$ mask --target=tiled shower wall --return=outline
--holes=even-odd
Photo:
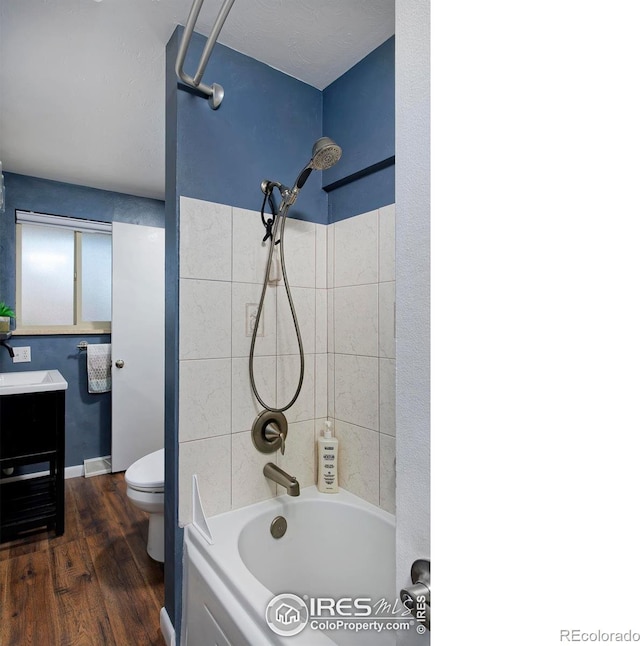
[[[328,374],[328,415],[335,419],[336,435],[340,439],[339,470],[340,485],[361,497],[391,512],[395,513],[395,205],[390,205],[374,211],[340,221],[328,227],[328,339],[329,351]]]
[[[197,474],[206,515],[213,515],[283,493],[282,489],[262,475],[262,466],[271,460],[297,477],[303,487],[316,482],[316,438],[327,416],[333,418],[341,445],[340,484],[360,496],[394,512],[394,434],[395,369],[393,332],[394,268],[394,206],[388,207],[328,226],[288,219],[286,227],[286,268],[304,343],[305,361],[304,384],[298,401],[286,414],[289,424],[285,455],[259,453],[252,445],[250,426],[261,409],[251,392],[248,373],[251,313],[259,302],[268,247],[260,245],[264,231],[258,212],[182,197],[180,201],[180,286],[179,523],[191,522],[192,474]],[[299,371],[298,349],[282,279],[269,283],[256,349],[254,367],[258,389],[265,402],[283,406],[295,392]]]

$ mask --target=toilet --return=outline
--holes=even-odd
[[[160,449],[137,460],[125,471],[125,479],[127,486],[127,495],[131,503],[149,514],[149,523],[147,551],[151,558],[160,562],[164,562],[164,449]]]

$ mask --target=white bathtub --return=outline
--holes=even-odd
[[[214,544],[210,545],[195,527],[190,525],[185,529],[183,618],[181,646],[259,646],[273,644],[285,646],[353,646],[360,645],[383,646],[396,644],[396,634],[387,627],[379,632],[370,630],[354,631],[352,626],[342,630],[312,629],[314,610],[312,604],[308,625],[296,636],[279,636],[272,631],[265,619],[265,609],[276,594],[291,593],[304,599],[307,606],[319,597],[337,600],[344,597],[370,599],[372,603],[358,602],[357,608],[343,607],[344,613],[329,617],[326,610],[318,620],[355,622],[368,619],[351,613],[364,614],[365,605],[374,606],[372,615],[395,618],[405,626],[410,618],[400,616],[400,609],[383,612],[374,603],[381,599],[393,603],[397,595],[395,591],[395,529],[393,516],[343,490],[336,494],[320,494],[315,487],[308,487],[296,498],[285,495],[208,519]],[[286,518],[289,527],[283,538],[275,539],[270,534],[271,521],[280,514]]]

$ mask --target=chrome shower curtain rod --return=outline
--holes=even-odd
[[[184,83],[208,96],[208,101],[211,108],[215,110],[220,106],[224,96],[224,90],[221,85],[215,83],[211,86],[206,85],[201,82],[208,62],[220,32],[235,0],[224,0],[202,53],[196,74],[192,77],[184,72],[183,67],[188,47],[204,0],[194,0],[187,21],[180,44],[176,64],[176,74]]]

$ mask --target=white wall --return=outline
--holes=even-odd
[[[398,591],[410,582],[409,575],[412,562],[418,558],[430,557],[430,247],[430,105],[429,101],[430,61],[429,3],[422,0],[396,0],[396,201],[397,223],[396,233],[397,327],[397,381],[396,418],[398,431],[397,444],[397,493],[396,574]],[[399,638],[401,644],[415,637],[413,633]]]

